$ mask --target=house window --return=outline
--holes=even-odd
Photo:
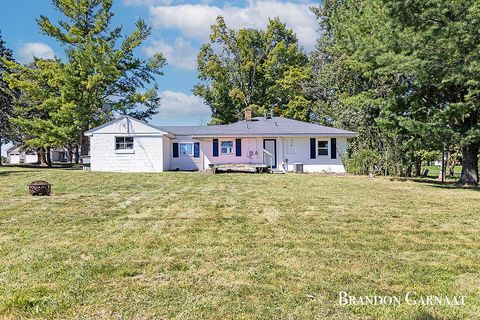
[[[179,147],[180,151],[180,155],[188,156],[192,156],[193,154],[193,143],[180,143]]]
[[[233,141],[222,141],[221,144],[221,154],[230,155],[228,154],[233,154]]]
[[[134,138],[132,137],[116,137],[115,143],[115,149],[118,150],[133,150],[134,140]]]
[[[328,141],[317,141],[318,149],[317,147],[318,152],[318,156],[327,156],[328,154]]]

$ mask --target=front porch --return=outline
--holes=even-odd
[[[263,164],[242,164],[239,163],[235,164],[209,164],[209,168],[210,168],[213,174],[231,172],[257,173],[267,173],[272,171],[269,165]]]

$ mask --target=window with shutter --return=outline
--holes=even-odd
[[[314,138],[310,138],[310,158],[312,159],[316,159],[316,139]]]
[[[173,144],[173,158],[178,158],[179,156],[179,144],[175,142]]]
[[[235,142],[236,152],[236,156],[241,156],[242,151],[241,144],[241,139],[236,139]]]
[[[213,139],[213,155],[214,157],[218,157],[219,154],[219,150],[218,139]]]
[[[194,156],[195,158],[199,158],[200,156],[200,144],[199,142],[195,142],[194,145]]]
[[[331,159],[335,159],[337,158],[336,145],[336,138],[331,138],[331,148],[330,152],[331,156]]]

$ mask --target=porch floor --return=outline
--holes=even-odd
[[[257,173],[266,173],[270,172],[270,168],[268,165],[264,164],[209,164],[210,168],[214,174],[224,172],[236,172]]]

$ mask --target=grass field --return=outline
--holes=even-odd
[[[426,169],[428,169],[429,170],[428,175],[428,177],[437,178],[440,174],[441,166],[423,166],[422,168],[422,172]],[[454,177],[449,177],[448,166],[446,170],[447,172],[447,179],[459,179],[461,174],[462,168],[461,166],[455,166],[454,169]]]
[[[259,175],[237,174],[211,175],[197,173],[113,174],[63,170],[12,169],[2,168],[0,175],[0,319],[355,319],[480,319],[480,193],[478,189],[463,189],[435,183],[430,180],[402,181],[378,178],[314,175]],[[409,291],[416,291],[418,295],[466,295],[465,306],[343,306],[338,303],[339,290],[354,295],[404,295]],[[27,183],[40,178],[53,183],[53,195],[49,197],[30,197],[27,192]]]

